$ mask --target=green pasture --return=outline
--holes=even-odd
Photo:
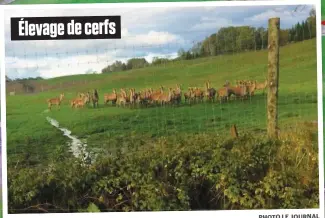
[[[267,51],[258,51],[177,62],[155,67],[149,67],[141,69],[108,74],[69,76],[47,80],[46,83],[57,84],[67,81],[87,80],[87,85],[74,86],[54,91],[36,94],[7,96],[7,143],[9,164],[14,164],[26,154],[31,154],[31,164],[36,164],[46,160],[61,146],[68,140],[61,132],[47,122],[46,117],[48,116],[57,120],[61,126],[70,129],[73,135],[87,140],[89,148],[104,149],[111,149],[110,145],[122,138],[134,135],[143,135],[150,138],[186,133],[215,132],[229,134],[230,125],[237,124],[239,132],[251,131],[263,133],[266,127],[266,96],[259,92],[253,97],[243,102],[239,100],[224,104],[216,103],[202,103],[190,106],[183,103],[179,106],[169,107],[171,106],[129,109],[103,105],[103,94],[111,92],[113,88],[134,88],[138,90],[151,87],[157,90],[161,84],[166,88],[175,86],[176,82],[181,84],[185,92],[188,86],[203,87],[205,81],[210,80],[213,87],[220,88],[227,79],[233,82],[237,79],[254,79],[261,81],[265,80],[267,69]],[[317,85],[316,62],[316,40],[312,39],[304,42],[288,45],[280,49],[279,121],[282,127],[287,124],[304,121],[317,120]],[[91,107],[81,109],[70,109],[69,100],[75,97],[78,92],[87,91],[95,88],[99,91],[100,103],[98,110]],[[57,97],[60,93],[65,93],[65,98],[59,112],[55,107],[48,113],[47,110],[46,98]]]

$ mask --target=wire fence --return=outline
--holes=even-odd
[[[99,155],[113,155],[121,151],[126,155],[150,153],[150,148],[141,146],[128,150],[140,140],[149,140],[162,137],[172,137],[177,135],[214,134],[224,137],[229,135],[230,128],[235,124],[239,133],[266,134],[267,110],[267,30],[247,27],[232,27],[219,30],[217,34],[210,34],[205,38],[200,38],[187,42],[177,39],[172,42],[160,43],[164,36],[156,35],[148,38],[148,43],[133,45],[114,40],[105,40],[91,48],[82,44],[78,51],[70,51],[63,47],[56,48],[52,45],[42,51],[34,51],[40,42],[12,44],[6,47],[6,72],[9,72],[6,84],[7,96],[8,167],[12,170],[23,167],[34,167],[49,160],[53,153],[59,153],[57,144],[67,141],[69,149],[74,156],[83,155],[93,160]],[[317,120],[317,84],[316,59],[316,39],[310,23],[306,22],[304,28],[296,26],[280,32],[280,74],[278,106],[280,128],[296,125],[305,121]],[[9,75],[28,75],[28,73],[41,76],[66,75],[49,79],[36,78],[12,80]],[[27,208],[17,210],[39,210],[39,208]],[[137,38],[127,36],[123,39],[136,40]],[[189,31],[177,34],[194,34]],[[57,44],[67,45],[64,41]],[[151,40],[159,43],[150,44]],[[98,102],[98,106],[91,104]]]
[[[13,45],[7,48],[7,71],[17,75],[21,72],[39,72],[50,67],[53,73],[63,71],[67,76],[72,69],[84,69],[81,74],[87,69],[96,65],[97,71],[89,74],[49,79],[36,79],[7,81],[6,86],[8,95],[19,95],[12,99],[19,98],[20,94],[33,94],[32,103],[38,105],[35,113],[47,108],[46,99],[59,97],[60,93],[66,94],[61,105],[65,114],[75,113],[76,109],[67,108],[70,104],[70,100],[75,99],[79,93],[85,93],[97,89],[99,96],[99,104],[98,117],[102,115],[103,111],[109,115],[106,119],[111,121],[101,125],[98,134],[109,131],[112,135],[122,133],[137,133],[153,135],[171,135],[181,132],[188,133],[211,132],[229,131],[230,126],[235,124],[239,127],[239,131],[252,131],[263,132],[266,127],[266,104],[267,52],[267,30],[260,30],[261,41],[257,42],[257,32],[252,28],[251,40],[242,41],[240,37],[213,42],[218,37],[211,36],[203,40],[192,41],[188,52],[181,49],[184,44],[179,41],[173,43],[153,45],[123,46],[117,47],[116,43],[105,42],[106,46],[74,52],[67,51],[63,48],[53,49],[35,53],[33,50],[17,49],[26,47],[34,48],[38,42],[28,42],[28,46],[23,44]],[[317,112],[316,62],[310,63],[311,67],[307,68],[300,61],[312,61],[306,59],[308,55],[315,53],[316,46],[311,33],[302,33],[312,38],[299,41],[289,41],[290,37],[286,38],[280,38],[281,47],[280,64],[280,92],[279,96],[280,120],[291,122],[305,119],[309,120],[312,113],[317,118]],[[247,88],[245,96],[241,93],[231,97],[228,102],[221,101],[222,91],[228,81],[233,88],[240,87],[244,82]],[[154,57],[149,63],[147,55],[138,55],[139,51],[147,53],[154,49],[165,51],[166,55]],[[123,88],[126,92],[126,106],[118,104],[118,96]],[[128,52],[112,59],[110,52],[124,49]],[[162,85],[164,94],[160,98],[152,99],[150,95],[157,95]],[[95,113],[90,103],[82,110],[91,113]],[[92,141],[94,147],[101,147],[103,142]],[[18,65],[8,63],[8,59],[21,61]],[[239,35],[235,29],[230,29],[230,35]],[[130,91],[135,88],[134,98],[130,100]],[[68,124],[69,116],[58,122]],[[89,137],[90,133],[84,132],[81,138]],[[172,97],[168,99],[169,88],[172,88]],[[305,83],[305,91],[298,88]],[[71,119],[79,119],[80,113],[77,115]],[[116,96],[113,100],[106,96]],[[300,34],[295,33],[293,39]],[[85,125],[84,121],[77,125]],[[117,95],[112,93],[115,88]],[[84,61],[84,56],[90,59]],[[211,87],[206,87],[208,81]],[[180,103],[176,97],[181,97]],[[180,84],[180,91],[176,88]],[[110,101],[104,104],[105,99]],[[76,128],[68,125],[67,128]],[[121,112],[116,113],[116,108]],[[171,57],[173,53],[179,53]],[[252,93],[248,90],[252,87]],[[209,96],[209,90],[213,92]],[[155,41],[160,41],[159,37]]]

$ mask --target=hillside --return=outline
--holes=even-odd
[[[61,89],[70,94],[77,92],[95,88],[99,89],[100,93],[107,92],[111,92],[113,88],[144,88],[153,87],[158,88],[160,82],[166,86],[175,86],[175,83],[181,83],[183,87],[194,86],[203,87],[205,81],[209,79],[214,87],[221,87],[227,79],[233,82],[237,79],[247,79],[264,80],[267,75],[267,50],[262,51],[239,53],[231,55],[222,55],[213,57],[203,58],[185,61],[179,61],[160,66],[156,66],[139,69],[107,74],[89,75],[88,74],[53,78],[52,79],[28,82],[38,93],[42,90],[57,89],[57,96]],[[309,72],[316,76],[316,72],[310,72],[313,66],[316,62],[316,40],[312,39],[301,42],[291,44],[281,47],[280,76],[280,90],[286,92],[294,91],[305,92],[313,90],[316,83],[315,78],[310,76]],[[14,81],[7,84],[7,92],[13,91]],[[298,73],[291,69],[299,69]],[[42,94],[47,95],[48,91]],[[305,84],[301,88],[301,83]]]

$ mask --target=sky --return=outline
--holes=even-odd
[[[118,8],[79,9],[31,10],[33,9],[13,10],[5,9],[5,44],[6,55],[5,59],[6,69],[6,74],[10,79],[33,77],[51,78],[69,75],[84,74],[91,72],[100,72],[103,68],[117,60],[125,61],[134,57],[143,57],[150,63],[154,57],[176,58],[179,48],[188,49],[196,43],[203,40],[210,35],[217,32],[221,27],[236,26],[249,26],[266,28],[270,17],[280,17],[280,29],[289,28],[293,25],[306,19],[312,6],[307,6],[303,9],[293,13],[296,6],[264,6],[210,7],[164,7],[142,8]],[[10,41],[10,17],[68,16],[98,16],[121,15],[122,39],[87,40],[61,40],[39,41]]]

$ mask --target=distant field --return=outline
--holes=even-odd
[[[25,95],[7,96],[7,108],[8,160],[13,164],[26,153],[30,153],[35,164],[48,159],[56,149],[67,141],[66,137],[47,122],[46,116],[56,119],[64,127],[68,128],[76,136],[87,141],[89,148],[98,149],[110,149],[110,142],[119,138],[136,134],[141,134],[150,138],[160,136],[187,133],[229,131],[230,125],[237,124],[240,131],[265,131],[266,125],[266,98],[259,91],[252,99],[242,102],[238,101],[227,104],[213,103],[204,103],[190,106],[184,104],[178,107],[160,107],[133,109],[103,106],[103,94],[111,92],[113,88],[132,87],[138,90],[150,87],[157,89],[161,85],[168,87],[174,87],[176,83],[181,83],[185,91],[189,85],[203,87],[205,81],[209,79],[213,87],[221,87],[225,80],[248,79],[264,80],[267,72],[267,51],[259,51],[238,54],[204,58],[167,64],[166,66],[151,67],[123,72],[109,74],[70,76],[52,79],[46,82],[54,84],[64,81],[73,80],[88,80],[86,85],[65,88],[60,90],[32,95]],[[299,43],[291,44],[281,48],[280,62],[279,121],[282,126],[289,123],[313,120],[317,120],[316,40],[314,39]],[[92,90],[97,87],[100,97],[100,109],[87,108],[78,110],[72,110],[67,102],[80,91]],[[61,92],[65,92],[65,98],[60,112],[54,108],[51,112],[45,113],[47,108],[46,99],[52,97],[58,96]]]

